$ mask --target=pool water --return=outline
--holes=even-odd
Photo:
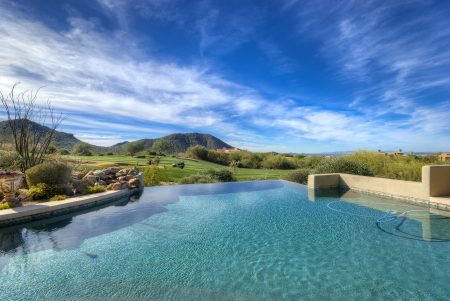
[[[282,181],[260,181],[255,182],[155,187],[147,187],[140,199],[120,200],[102,208],[0,230],[0,300],[275,300],[450,300],[450,221],[449,214],[432,212],[428,209],[396,201],[350,192],[339,195],[309,193],[305,186]]]

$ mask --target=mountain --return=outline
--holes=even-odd
[[[190,146],[200,145],[210,149],[228,148],[232,148],[232,146],[213,136],[208,134],[192,133],[178,133],[158,138],[137,140],[144,142],[144,149],[150,149],[157,140],[167,140],[172,144],[177,152],[185,152]],[[56,131],[54,143],[55,147],[71,150],[75,144],[82,142],[82,141],[76,138],[73,134],[57,131]],[[110,152],[117,153],[126,153],[125,146],[131,142],[125,141],[109,147],[104,147],[91,145],[93,152],[98,153]],[[0,143],[12,143],[11,132],[7,121],[0,121]],[[31,122],[31,127],[32,131],[36,131],[45,135],[50,131],[50,128]]]
[[[53,143],[56,147],[71,150],[74,145],[77,143],[83,142],[72,135],[74,134],[56,131],[55,136],[54,143]],[[0,143],[12,143],[11,131],[9,127],[8,121],[0,121]],[[43,136],[50,132],[50,128],[46,127],[34,122],[30,122],[31,127],[31,131],[41,133]]]
[[[193,133],[177,133],[159,138],[151,139],[143,139],[136,141],[139,142],[144,141],[144,149],[150,149],[157,140],[166,140],[170,142],[174,147],[176,152],[185,152],[189,147],[199,145],[203,146],[209,149],[232,148],[232,146],[226,143],[218,138],[213,136],[209,134]],[[113,146],[114,147],[120,146],[125,147],[129,142],[124,143],[120,143]]]

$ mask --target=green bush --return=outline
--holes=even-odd
[[[6,202],[4,203],[0,203],[0,210],[2,210],[7,209],[14,208],[14,205],[12,203]]]
[[[261,163],[262,167],[269,169],[295,169],[296,165],[294,161],[290,158],[285,157],[280,155],[268,155]]]
[[[135,158],[144,159],[147,157],[144,155],[137,155],[139,156],[135,156]]]
[[[52,202],[55,201],[59,201],[67,199],[67,196],[65,195],[56,195],[52,197],[48,200]]]
[[[208,169],[206,172],[206,174],[220,182],[232,182],[236,181],[236,178],[234,174],[231,170],[225,169],[218,169],[220,170],[212,169]]]
[[[208,158],[208,154],[209,150],[205,147],[198,145],[196,146],[190,147],[187,152],[188,157],[201,160],[207,160]]]
[[[308,169],[298,169],[292,172],[291,172],[282,178],[288,181],[294,182],[302,184],[307,184],[309,174],[313,173],[312,172],[312,170]]]
[[[215,183],[219,181],[209,175],[199,174],[195,174],[197,175],[193,175],[186,177],[182,178],[180,181],[181,184],[198,184]]]
[[[158,177],[159,169],[157,166],[152,166],[145,168],[143,174],[144,178],[144,182],[146,186],[156,186],[160,184],[160,181]],[[153,164],[153,159],[152,162]]]
[[[325,157],[317,156],[306,156],[300,157],[302,156],[296,156],[295,159],[296,164],[298,168],[302,168],[311,169],[315,168],[319,163],[326,159]]]
[[[208,169],[206,172],[193,175],[182,178],[178,183],[185,184],[200,184],[209,183],[226,182],[230,182],[237,181],[232,171],[225,169],[218,170],[212,169]]]
[[[62,155],[68,155],[71,153],[69,151],[65,149],[61,149],[59,153]]]
[[[109,156],[113,156],[114,154],[111,152],[109,152],[105,155]]]
[[[92,146],[87,143],[81,142],[76,144],[75,144],[72,150],[72,153],[76,155],[85,156],[92,156]]]
[[[30,187],[29,192],[28,192],[30,196],[32,196],[34,200],[50,199],[51,198],[56,195],[62,194],[65,192],[56,187],[43,183],[39,183],[35,185]]]
[[[29,169],[25,172],[27,182],[29,186],[33,186],[40,183],[44,183],[51,186],[64,185],[68,183],[70,179],[71,173],[71,168],[67,164],[60,162],[49,161],[35,166]]]
[[[373,172],[369,169],[368,165],[364,163],[352,161],[347,159],[343,157],[336,157],[334,158],[326,159],[317,165],[314,172],[318,174],[331,173],[344,173],[357,175],[368,176],[374,176]]]
[[[20,166],[20,159],[19,155],[15,152],[11,151],[0,150],[0,169],[7,170],[11,170],[18,169]]]
[[[94,185],[96,186],[88,186],[85,191],[85,194],[91,194],[104,192],[106,191],[106,187],[98,185]]]

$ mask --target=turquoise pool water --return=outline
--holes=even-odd
[[[258,182],[158,187],[147,188],[138,200],[120,200],[107,207],[8,229],[0,229],[0,300],[286,300],[450,300],[450,220],[448,216],[431,213],[427,209],[385,199],[349,192],[340,197],[311,195],[304,186],[281,181],[263,181]]]

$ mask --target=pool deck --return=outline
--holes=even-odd
[[[108,191],[100,193],[75,197],[60,201],[40,203],[33,205],[0,210],[0,227],[8,226],[50,217],[58,215],[65,214],[84,209],[96,206],[122,198],[129,197],[141,190],[139,189],[125,189],[127,190],[112,191]]]

